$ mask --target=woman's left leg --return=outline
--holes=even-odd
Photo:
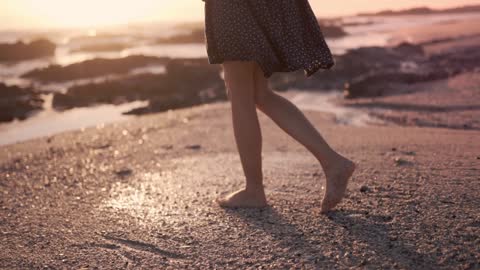
[[[268,116],[282,129],[296,140],[305,146],[319,161],[325,173],[326,179],[326,188],[322,203],[322,212],[327,212],[336,206],[342,199],[345,193],[349,179],[355,169],[355,163],[344,157],[331,148],[322,136],[313,125],[297,107],[290,101],[279,95],[270,89],[269,82],[264,76],[260,66],[256,65],[255,70],[255,90],[257,107]]]

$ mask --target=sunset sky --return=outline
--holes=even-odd
[[[15,28],[44,27],[92,27],[133,22],[156,21],[198,21],[203,19],[204,13],[203,7],[204,3],[200,0],[110,0],[0,0],[0,29]],[[400,9],[425,5],[436,8],[441,8],[471,4],[480,4],[480,0],[427,0],[423,1],[413,0],[345,0],[341,1],[309,0],[317,16],[322,17],[353,14],[359,12],[389,9]]]

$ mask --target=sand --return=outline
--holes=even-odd
[[[371,98],[358,98],[350,100],[336,99],[336,103],[349,107],[360,109],[372,116],[390,123],[407,126],[439,127],[470,130],[480,130],[480,63],[470,70],[463,71],[447,79],[417,83],[407,83],[395,85],[390,85],[391,91],[382,96]],[[391,43],[395,44],[405,41],[421,44],[427,56],[432,58],[437,57],[441,54],[450,54],[455,55],[460,59],[472,59],[468,49],[480,48],[480,19],[470,19],[466,20],[454,20],[447,22],[415,27],[404,29],[399,29],[393,36]]]
[[[457,129],[476,130],[480,130],[480,70],[477,72],[471,72],[455,76],[449,79],[408,85],[402,85],[398,87],[404,93],[372,98],[359,98],[350,100],[336,99],[335,102],[340,105],[363,110],[371,116],[378,119],[384,120],[388,123],[393,123],[408,126],[439,127]]]
[[[242,172],[233,137],[228,103],[218,103],[170,112],[138,117],[134,120],[86,129],[1,147],[0,152],[0,269],[47,268],[87,269],[96,268],[149,269],[182,268],[205,269],[214,268],[227,269],[252,268],[277,269],[300,268],[313,269],[384,268],[421,269],[475,269],[480,267],[480,214],[478,210],[480,189],[480,131],[433,128],[382,126],[355,127],[336,124],[332,115],[310,111],[306,114],[336,150],[358,162],[358,167],[345,199],[335,212],[325,215],[319,213],[324,176],[313,156],[274,125],[272,121],[260,114],[264,142],[263,155],[266,191],[271,207],[264,210],[223,210],[211,202],[220,194],[242,186]]]

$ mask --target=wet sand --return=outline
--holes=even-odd
[[[340,106],[363,111],[373,118],[376,118],[387,123],[409,126],[436,127],[471,130],[480,130],[480,69],[479,72],[466,73],[458,75],[449,79],[430,82],[398,86],[404,93],[372,98],[359,98],[352,100],[346,100],[337,98],[334,102]]]
[[[260,117],[264,140],[263,155],[266,190],[271,207],[265,210],[223,210],[211,202],[220,194],[241,187],[243,178],[232,132],[229,105],[223,102],[208,105],[139,117],[134,120],[59,134],[54,136],[2,147],[0,151],[0,235],[1,239],[0,268],[11,269],[40,268],[65,268],[84,269],[99,268],[146,269],[157,268],[230,269],[262,267],[266,269],[307,268],[338,269],[361,268],[444,269],[474,269],[480,267],[479,181],[480,155],[479,131],[408,127],[384,126],[355,127],[336,124],[333,115],[308,110],[307,115],[336,149],[357,162],[358,166],[346,198],[336,211],[326,215],[319,214],[324,175],[316,161],[306,150],[285,134],[261,113]]]
[[[406,29],[398,29],[389,42],[396,43],[403,41],[407,41],[413,43],[422,43],[434,40],[450,39],[454,39],[468,37],[474,37],[480,35],[480,19],[468,19],[464,20],[455,20],[447,22],[421,26],[405,28]]]

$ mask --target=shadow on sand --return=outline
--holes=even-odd
[[[436,259],[430,255],[418,253],[416,249],[416,243],[412,242],[406,242],[401,239],[401,234],[406,231],[394,228],[395,218],[389,215],[374,215],[370,214],[366,215],[364,211],[348,210],[334,211],[327,215],[330,220],[336,224],[345,228],[348,232],[352,240],[356,241],[365,245],[378,256],[377,260],[380,262],[386,259],[392,263],[392,266],[409,269],[440,269]]]
[[[337,263],[326,256],[321,244],[318,240],[310,239],[308,234],[295,224],[290,222],[280,213],[274,207],[269,207],[262,209],[225,209],[226,214],[237,217],[247,224],[249,229],[261,231],[271,237],[272,241],[276,242],[276,247],[286,253],[280,254],[272,254],[274,255],[272,260],[283,259],[282,261],[299,265],[303,263],[312,264],[323,269],[333,269]]]
[[[237,217],[244,221],[250,228],[260,230],[272,237],[273,241],[277,242],[278,246],[288,251],[288,254],[276,254],[274,259],[282,257],[299,264],[305,259],[309,263],[321,268],[330,269],[341,267],[369,267],[366,265],[377,267],[384,266],[405,268],[440,269],[436,259],[430,255],[417,253],[415,243],[407,243],[401,240],[399,236],[401,232],[396,233],[392,225],[395,219],[390,216],[374,215],[365,215],[365,211],[353,211],[349,210],[335,211],[325,215],[332,222],[327,222],[318,214],[312,214],[311,218],[318,221],[311,229],[312,223],[301,227],[291,222],[274,208],[268,207],[262,210],[254,209],[224,209],[228,215]],[[331,247],[331,243],[338,244],[334,235],[327,235],[310,232],[323,231],[316,229],[334,225],[343,227],[351,244],[347,246],[341,246]],[[332,257],[331,250],[338,251],[355,250],[355,254],[350,253],[349,258],[340,256]],[[353,248],[354,242],[361,243],[362,247]],[[370,259],[361,254],[373,254]]]

